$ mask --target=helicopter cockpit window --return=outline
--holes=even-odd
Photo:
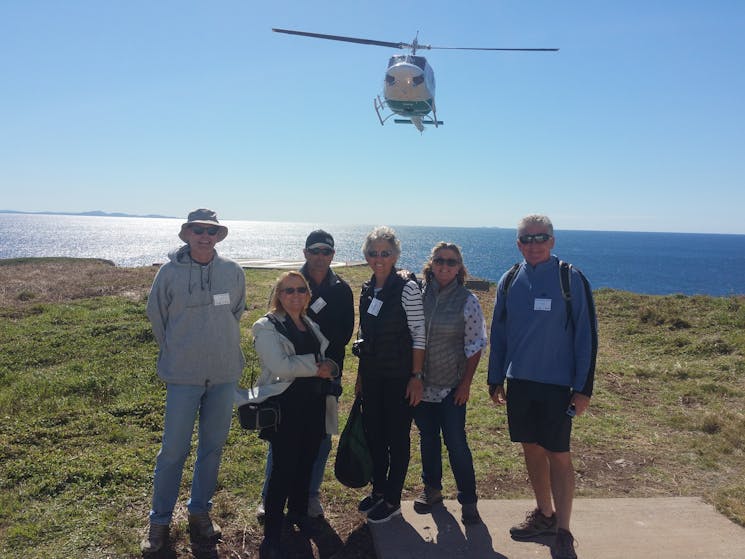
[[[405,62],[416,65],[418,67],[423,70],[425,69],[426,61],[425,57],[410,55],[395,55],[390,58],[388,65],[389,67],[400,63]]]
[[[426,62],[426,60],[424,57],[416,56],[409,56],[409,60],[408,61],[414,64],[423,70],[424,70]]]

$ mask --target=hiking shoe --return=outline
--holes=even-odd
[[[577,555],[574,549],[575,545],[575,541],[573,535],[568,530],[558,529],[556,537],[550,549],[552,559],[577,559]]]
[[[519,540],[530,539],[545,534],[556,532],[557,524],[555,513],[548,517],[541,513],[540,509],[536,509],[527,513],[525,520],[521,523],[510,528],[510,534],[513,539]]]
[[[464,525],[472,525],[477,524],[481,522],[481,518],[478,512],[476,503],[471,503],[467,504],[462,504],[462,511],[461,520]]]
[[[367,515],[367,523],[383,523],[388,521],[395,516],[401,514],[401,510],[400,505],[394,506],[382,499]]]
[[[209,513],[205,512],[206,513],[189,514],[188,519],[189,531],[191,538],[203,539],[204,540],[219,539],[221,536],[221,527],[215,522],[211,520]]]
[[[383,495],[373,493],[361,500],[358,506],[358,511],[364,514],[368,513],[378,504],[383,500]]]
[[[169,542],[169,525],[156,524],[150,523],[147,537],[141,541],[141,550],[144,555],[157,553],[167,547]]]
[[[440,489],[438,489],[425,485],[423,490],[418,497],[414,499],[413,507],[416,512],[422,514],[430,512],[433,505],[443,502],[443,497]]]
[[[324,511],[318,495],[313,495],[309,497],[307,513],[308,517],[314,518],[323,517],[324,515]]]

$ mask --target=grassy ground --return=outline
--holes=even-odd
[[[0,556],[12,558],[137,558],[150,501],[152,471],[161,436],[164,389],[153,372],[157,349],[144,314],[144,300],[156,269],[119,269],[103,261],[57,259],[0,261],[0,537]],[[602,289],[596,295],[600,324],[600,348],[595,395],[588,415],[577,420],[573,444],[579,497],[700,495],[735,522],[745,526],[745,297],[647,296]],[[241,431],[235,423],[226,448],[213,513],[225,532],[219,548],[222,557],[255,557],[261,531],[254,514],[263,475],[264,443],[252,432]],[[482,359],[469,406],[469,430],[481,499],[530,496],[519,449],[508,441],[504,411],[491,405],[485,390],[485,363]],[[369,534],[355,508],[364,492],[346,489],[335,481],[330,467],[322,490],[328,527],[336,542],[337,558],[371,557]],[[249,310],[243,320],[243,347],[253,363],[249,327],[264,311],[276,270],[248,270]],[[183,497],[176,512],[174,557],[190,557]],[[411,499],[419,489],[420,464],[414,431],[412,460],[404,496]],[[341,416],[348,412],[356,359],[348,356]],[[368,269],[351,267],[340,271],[357,293]],[[493,303],[493,289],[478,294],[488,316]],[[445,494],[454,495],[452,477],[445,471]],[[182,495],[188,495],[190,460],[182,486]]]

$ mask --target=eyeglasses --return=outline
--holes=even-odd
[[[303,286],[304,287],[288,287],[279,289],[280,293],[284,293],[286,295],[291,295],[295,293],[296,292],[300,294],[305,294],[308,292],[308,288]]]
[[[374,250],[371,250],[367,251],[367,256],[371,258],[377,258],[375,257],[387,258],[393,255],[392,251],[385,250],[379,251]]]
[[[308,253],[315,255],[323,254],[324,256],[328,256],[334,253],[334,250],[329,248],[311,248],[307,249]]]
[[[527,244],[536,243],[541,244],[546,242],[553,237],[552,235],[545,233],[538,234],[528,234],[519,236],[518,239],[521,244]]]
[[[189,229],[196,235],[201,235],[206,232],[209,236],[214,236],[219,232],[219,227],[212,226],[208,228],[197,226],[193,226]]]
[[[457,259],[451,258],[446,258],[438,257],[433,259],[433,263],[440,266],[445,265],[449,267],[454,267],[459,265],[461,263]]]

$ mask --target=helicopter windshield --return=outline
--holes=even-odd
[[[404,62],[416,65],[418,67],[424,71],[426,64],[426,58],[421,56],[409,55],[395,55],[390,58],[388,66],[390,67],[396,64]]]

